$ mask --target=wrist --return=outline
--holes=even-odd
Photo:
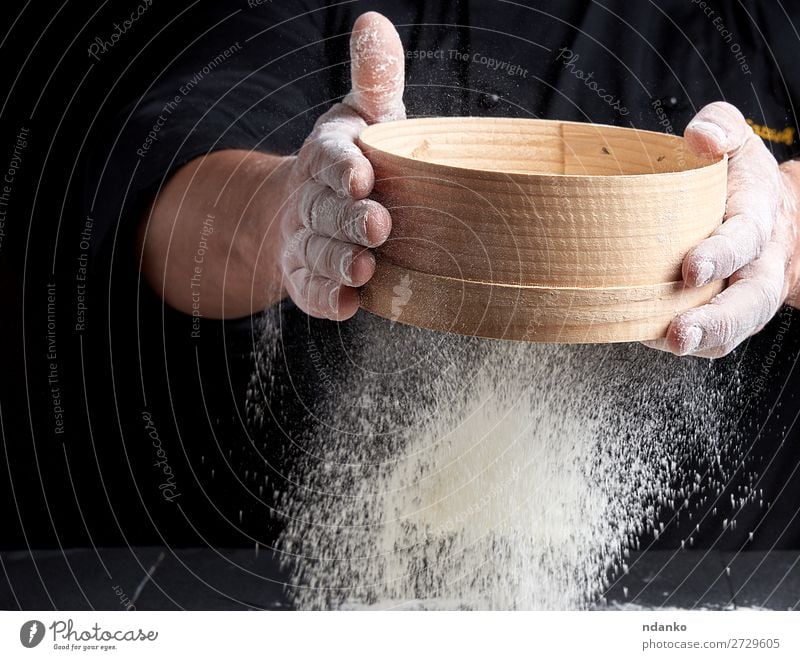
[[[245,176],[248,204],[243,219],[235,257],[242,263],[250,265],[249,275],[253,313],[267,308],[286,297],[281,268],[281,253],[283,249],[283,239],[281,229],[281,218],[289,203],[291,174],[296,157],[292,156],[282,157],[255,152],[248,157]]]

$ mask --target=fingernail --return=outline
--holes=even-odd
[[[338,312],[338,302],[340,290],[340,286],[336,286],[330,291],[329,298],[329,305],[334,313]]]
[[[340,277],[348,284],[352,284],[352,277],[353,265],[355,260],[352,253],[349,251],[344,251],[340,258],[339,267]]]
[[[722,128],[716,124],[705,121],[699,121],[688,125],[693,130],[702,133],[711,138],[721,147],[724,148],[726,144],[727,140],[726,134]]]
[[[342,189],[337,193],[339,197],[346,197],[351,195],[351,186],[353,177],[355,173],[353,168],[348,168],[342,175]]]
[[[683,344],[681,355],[685,355],[691,353],[697,349],[702,339],[703,335],[702,329],[698,326],[694,325],[684,331],[682,344]]]
[[[360,240],[358,244],[369,245],[368,230],[369,210],[369,206],[365,203],[362,210],[359,213],[356,226],[357,228],[357,236]]]
[[[698,265],[696,271],[696,286],[700,287],[708,283],[713,276],[715,268],[714,263],[708,260],[703,260]]]

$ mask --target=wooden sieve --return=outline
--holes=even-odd
[[[679,312],[703,304],[722,289],[721,282],[698,288],[682,286],[680,265],[687,251],[719,227],[725,208],[727,160],[705,160],[689,152],[682,138],[660,133],[593,124],[512,118],[424,118],[372,125],[363,131],[358,141],[376,171],[374,197],[388,208],[394,221],[390,238],[378,251],[377,273],[361,292],[361,305],[370,312],[399,322],[459,334],[540,342],[610,342],[654,339],[664,335],[671,319]]]

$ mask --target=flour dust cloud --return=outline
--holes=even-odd
[[[308,417],[298,457],[284,481],[280,514],[286,526],[278,548],[293,579],[289,594],[299,608],[353,608],[580,609],[599,604],[610,577],[625,569],[629,551],[654,538],[677,519],[690,520],[699,503],[716,494],[727,477],[723,466],[734,464],[742,447],[735,443],[725,394],[731,383],[711,361],[678,359],[633,344],[597,346],[534,345],[440,334],[391,323],[362,312],[340,330],[337,360],[324,364],[323,346],[312,362],[326,375],[322,398]],[[268,387],[270,370],[280,359],[279,329],[274,317],[265,324],[258,379]]]

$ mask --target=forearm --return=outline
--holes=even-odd
[[[236,150],[224,150],[195,159],[176,172],[157,196],[140,225],[139,242],[142,257],[141,270],[148,283],[169,305],[182,312],[213,318],[236,318],[259,312],[284,297],[278,251],[280,243],[278,213],[287,196],[287,180],[293,158]]]

